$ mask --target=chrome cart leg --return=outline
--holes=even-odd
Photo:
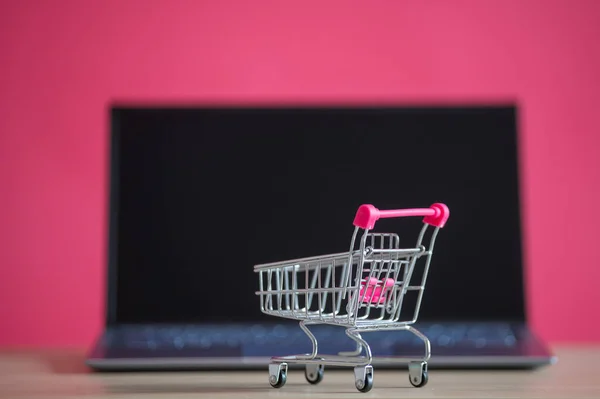
[[[316,338],[312,332],[311,332],[307,326],[307,324],[304,320],[299,323],[301,329],[303,330],[310,340],[312,344],[312,352],[309,356],[309,359],[313,359],[317,356],[318,350],[318,343]]]
[[[369,345],[368,344],[355,329],[347,329],[345,334],[357,343],[357,352],[361,346],[366,352],[365,363],[354,368],[355,386],[361,392],[365,393],[371,391],[373,384],[373,368],[371,364],[372,362],[372,353]]]
[[[287,370],[288,366],[287,363],[270,363],[269,366],[269,382],[272,387],[276,388],[280,388],[284,386],[286,382],[287,378]]]
[[[359,346],[361,347],[365,350],[366,354],[365,359],[366,357],[366,363],[363,365],[370,365],[372,362],[372,353],[370,347],[366,341],[362,338],[359,332],[358,332],[354,329],[347,329],[346,331],[346,335],[356,342],[358,347]]]
[[[411,332],[421,339],[424,343],[425,347],[425,353],[422,361],[413,361],[409,363],[409,380],[411,384],[415,387],[422,387],[426,385],[428,381],[427,361],[430,359],[431,353],[431,345],[429,339],[423,334],[415,328],[411,326],[407,326],[407,330]]]
[[[429,339],[422,333],[415,328],[411,326],[406,326],[406,330],[411,332],[414,334],[424,342],[425,348],[425,355],[423,359],[424,362],[426,362],[430,359],[431,353],[431,345]]]
[[[373,383],[373,369],[371,365],[365,366],[358,366],[354,368],[355,385],[358,391],[365,393],[368,392],[372,389]]]

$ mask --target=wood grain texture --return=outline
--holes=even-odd
[[[423,388],[413,388],[408,381],[408,371],[374,371],[374,388],[368,394],[359,393],[355,388],[351,369],[325,372],[325,378],[318,386],[307,384],[301,371],[290,370],[287,383],[282,389],[271,388],[267,382],[269,372],[231,372],[125,373],[92,373],[83,364],[84,352],[75,350],[56,351],[6,350],[0,352],[0,398],[112,398],[248,398],[383,398],[573,398],[600,398],[600,345],[555,348],[559,360],[557,364],[534,371],[442,371],[430,370],[429,384]]]

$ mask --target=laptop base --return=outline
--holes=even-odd
[[[86,364],[95,371],[143,371],[210,370],[263,370],[268,366],[271,356],[288,355],[311,352],[310,342],[299,329],[297,325],[287,324],[245,324],[219,325],[135,325],[108,327],[87,357]],[[543,343],[522,323],[457,323],[423,323],[414,325],[429,337],[432,347],[432,358],[427,362],[430,369],[533,369],[555,363],[557,359]],[[414,339],[411,335],[396,331],[392,334],[376,332],[363,335],[371,347],[374,357],[372,366],[382,369],[406,368],[409,361],[402,359],[423,356],[423,343]],[[344,328],[316,325],[315,331],[321,352],[332,354],[353,349],[352,341],[344,336]],[[399,357],[399,363],[379,362],[378,358]],[[299,365],[289,365],[293,369]]]

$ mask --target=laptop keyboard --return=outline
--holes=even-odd
[[[121,326],[110,330],[105,337],[105,343],[114,348],[120,347],[129,349],[208,348],[215,346],[231,346],[250,345],[257,346],[300,343],[309,343],[308,338],[297,324],[280,324],[268,325],[236,324],[227,326],[195,325],[185,325],[147,326],[143,325]],[[422,323],[415,326],[430,339],[433,346],[444,347],[462,347],[466,346],[474,348],[499,347],[511,347],[517,344],[517,337],[509,323],[476,323],[430,324]],[[370,344],[374,342],[383,347],[399,345],[409,346],[422,344],[418,337],[406,331],[365,332],[364,336]],[[321,325],[310,326],[320,345],[325,345],[329,342],[352,341],[344,335],[344,328]]]

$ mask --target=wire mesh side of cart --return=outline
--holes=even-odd
[[[356,326],[387,323],[413,323],[417,320],[436,236],[439,228],[433,228],[428,240],[428,246],[423,245],[429,225],[424,223],[414,248],[400,248],[399,235],[391,233],[374,233],[356,228],[352,236],[351,251],[259,265],[253,269],[259,274],[259,291],[261,311],[267,314],[285,318],[348,326]],[[405,302],[408,292],[417,294]],[[362,236],[357,235],[363,230]]]

